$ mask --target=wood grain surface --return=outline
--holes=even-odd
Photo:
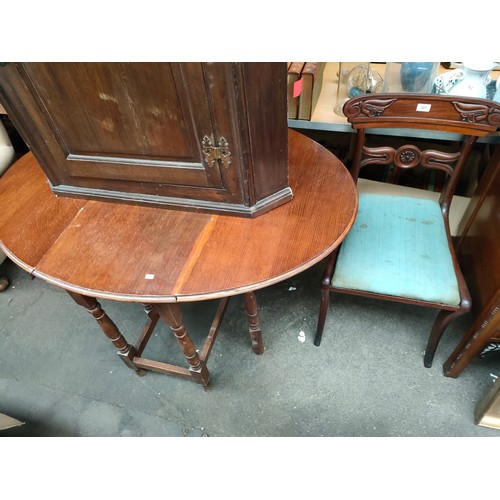
[[[0,180],[0,245],[15,262],[35,276],[70,291],[98,298],[155,303],[202,300],[234,295],[265,287],[299,273],[327,256],[343,239],[353,223],[357,209],[357,192],[350,174],[337,158],[321,146],[297,132],[289,130],[289,158],[290,184],[294,193],[293,200],[254,219],[56,197],[51,191],[46,178],[31,153],[19,160]]]

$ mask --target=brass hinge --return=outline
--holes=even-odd
[[[221,137],[217,146],[214,146],[209,137],[205,135],[202,141],[202,149],[205,161],[210,167],[214,167],[218,159],[224,168],[229,168],[231,164],[231,153],[229,149],[229,144],[225,138]]]

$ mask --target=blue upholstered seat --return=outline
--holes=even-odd
[[[332,287],[360,290],[451,305],[459,305],[460,296],[439,204],[433,200],[408,197],[371,194],[361,194],[359,198],[359,209],[354,225],[341,246],[332,282]]]

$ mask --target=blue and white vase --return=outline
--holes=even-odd
[[[491,82],[490,73],[495,66],[494,62],[463,62],[460,68],[442,75],[436,79],[435,83],[438,93],[453,95],[482,98],[487,98],[487,85]]]

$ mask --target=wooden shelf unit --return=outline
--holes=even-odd
[[[339,62],[327,62],[323,75],[322,89],[317,104],[310,121],[304,120],[288,120],[289,127],[296,129],[301,129],[338,132],[353,132],[351,127],[346,118],[338,115],[334,112],[337,96]],[[412,131],[411,137],[417,137],[425,139],[460,140],[461,135],[435,132],[421,130],[423,131]],[[380,135],[385,135],[402,136],[401,131],[394,129],[384,129],[370,132]],[[479,142],[500,143],[500,133],[496,133],[486,138],[479,139]],[[376,63],[371,65],[383,78],[385,71],[385,63]],[[497,80],[500,76],[500,71],[496,70],[491,73],[492,80]],[[438,75],[451,70],[449,70],[440,65]]]

